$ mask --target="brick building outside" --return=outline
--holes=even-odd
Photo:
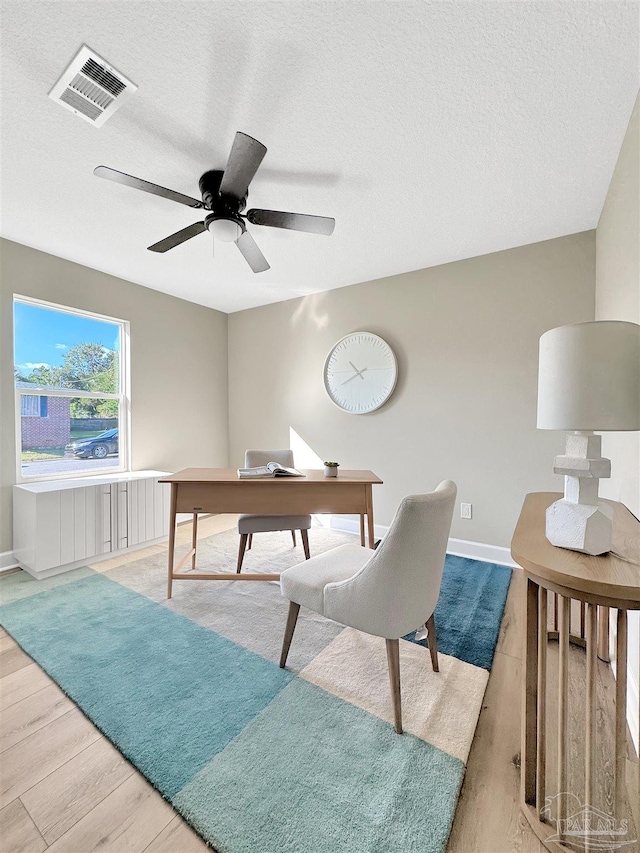
[[[28,450],[49,447],[63,448],[70,440],[70,399],[63,397],[32,395],[21,395],[21,426],[22,450]],[[30,387],[28,383],[19,383],[19,387]]]

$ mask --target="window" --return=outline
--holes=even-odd
[[[23,394],[22,396],[21,413],[22,417],[46,417],[47,409],[47,398],[34,395]]]
[[[18,479],[44,479],[80,476],[93,473],[128,470],[128,405],[127,388],[128,366],[128,322],[16,296],[14,300],[14,364],[18,453]]]

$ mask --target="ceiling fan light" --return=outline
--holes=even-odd
[[[235,220],[228,218],[217,218],[210,221],[207,226],[208,229],[215,239],[225,242],[232,242],[236,241],[242,232],[240,225]]]

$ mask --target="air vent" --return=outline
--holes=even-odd
[[[84,44],[78,53],[51,90],[48,96],[95,126],[101,126],[137,88],[134,84]]]

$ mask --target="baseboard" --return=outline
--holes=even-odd
[[[18,564],[14,556],[12,551],[8,551],[4,552],[0,552],[0,574],[14,569],[18,567]]]
[[[448,539],[447,552],[453,555],[513,567],[518,567],[511,557],[510,550],[505,547],[452,538]],[[316,516],[317,523],[332,529],[358,534],[360,529],[358,520],[341,516]],[[388,531],[389,526],[374,524],[374,533],[376,538],[382,538]]]
[[[514,568],[520,568],[513,559],[509,548],[453,538],[449,538],[447,549],[448,553],[477,560],[506,566]]]
[[[331,529],[360,535],[359,534],[360,528],[358,520],[341,516],[332,516],[326,515],[324,516],[316,516],[316,518],[322,526],[328,527]],[[381,538],[388,532],[388,526],[374,524],[374,535],[376,539]]]

